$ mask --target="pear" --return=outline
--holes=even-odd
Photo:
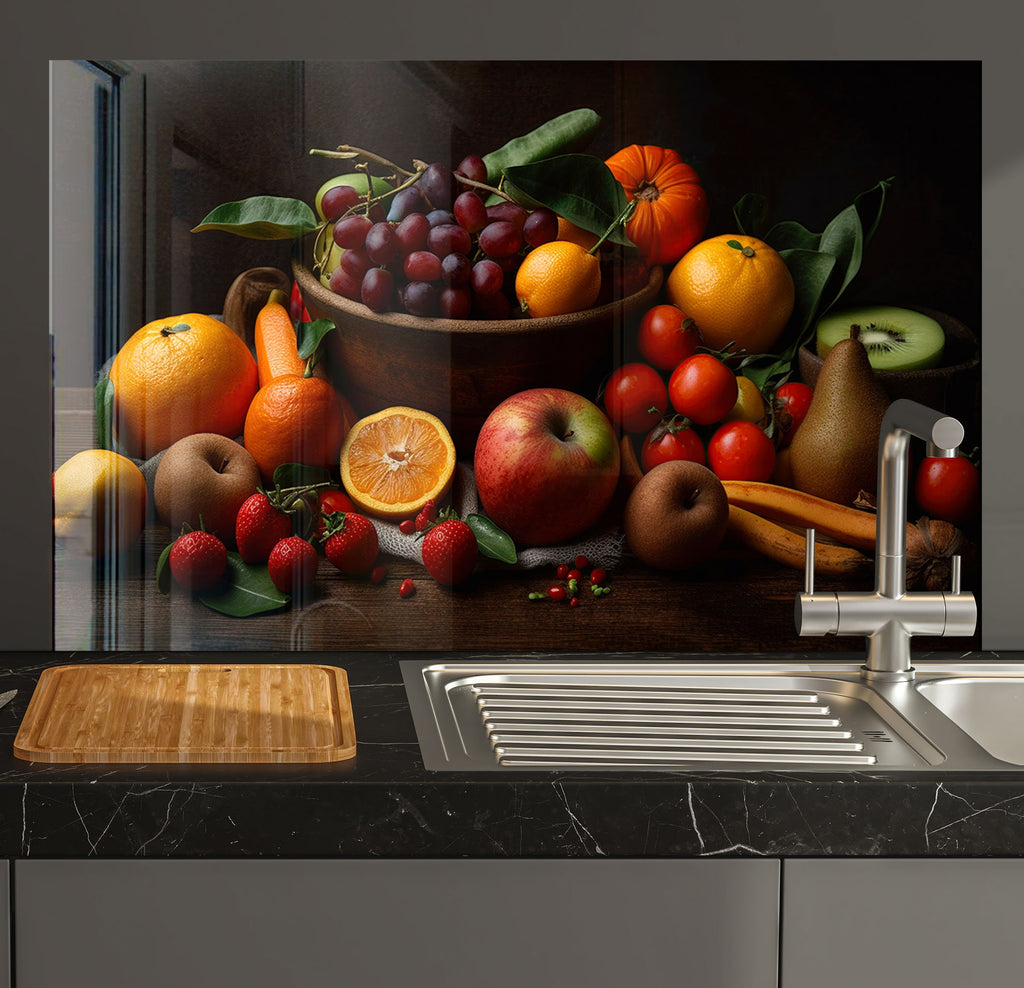
[[[791,444],[791,468],[793,483],[798,490],[844,505],[852,505],[862,490],[876,495],[879,432],[882,420],[891,400],[876,378],[865,347],[859,340],[860,325],[851,326],[849,338],[838,341],[825,358],[806,417],[796,432]]]

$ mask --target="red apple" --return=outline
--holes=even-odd
[[[621,454],[609,418],[591,401],[573,392],[554,388],[535,388],[512,395],[495,408],[481,428],[475,450],[474,466],[480,501],[488,516],[522,546],[548,545],[571,540],[595,523],[607,507],[616,488]]]

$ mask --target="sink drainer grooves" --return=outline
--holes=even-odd
[[[468,687],[475,700],[483,727],[497,763],[504,766],[565,766],[690,764],[695,762],[824,763],[871,766],[877,763],[816,692],[805,690],[766,690],[696,686],[652,688],[609,684],[561,684],[518,680],[514,683],[475,683]]]

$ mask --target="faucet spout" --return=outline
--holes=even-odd
[[[951,591],[907,591],[906,571],[909,440],[914,436],[925,441],[931,450],[949,451],[954,456],[965,435],[960,421],[903,398],[890,404],[880,427],[876,532],[876,575],[874,592],[850,591],[816,594],[813,579],[813,529],[808,529],[805,590],[796,600],[796,624],[799,635],[855,634],[867,637],[867,655],[861,674],[867,679],[900,683],[914,679],[910,646],[912,635],[973,636],[977,620],[977,606],[973,594],[961,592],[959,559],[953,558]]]
[[[963,441],[964,429],[959,421],[909,399],[898,399],[889,406],[880,429],[876,534],[876,593],[891,600],[902,597],[906,591],[906,541],[908,486],[908,450],[910,438],[916,437],[941,450],[955,452]]]

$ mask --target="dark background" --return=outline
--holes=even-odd
[[[185,230],[221,201],[264,193],[312,199],[322,180],[351,168],[345,163],[308,155],[309,149],[348,143],[374,151],[408,168],[414,158],[456,164],[468,152],[484,154],[564,111],[588,105],[603,119],[588,151],[604,158],[632,142],[674,148],[698,173],[712,203],[708,235],[734,231],[733,206],[748,191],[766,195],[772,220],[796,220],[817,233],[858,195],[890,176],[895,179],[879,229],[844,300],[923,305],[952,314],[981,334],[981,63],[977,61],[918,61],[766,61],[438,62],[308,61],[290,66],[234,63],[169,63],[140,63],[149,76],[150,95],[173,105],[189,138],[188,149],[210,163],[212,168],[179,172],[173,208]],[[192,252],[190,297],[172,300],[182,310],[219,311],[227,285],[247,261],[287,264],[289,245],[255,245],[218,232],[176,242],[174,250]]]

